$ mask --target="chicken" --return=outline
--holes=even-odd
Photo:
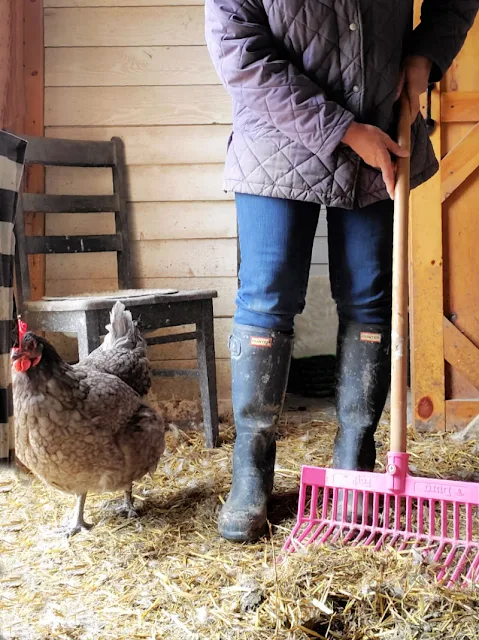
[[[61,491],[78,496],[75,511],[68,533],[73,534],[93,526],[85,522],[83,513],[86,495],[90,492],[124,491],[126,512],[133,512],[131,496],[133,482],[154,471],[164,450],[164,424],[162,418],[125,382],[118,377],[89,367],[72,366],[64,362],[50,342],[28,331],[21,339],[19,348],[12,351],[13,389],[15,420],[16,455],[24,465],[45,482]]]
[[[472,419],[464,429],[455,433],[451,437],[451,439],[457,442],[467,442],[473,440],[477,441],[472,452],[477,453],[479,450],[479,414]]]
[[[126,310],[124,305],[117,300],[110,314],[110,324],[106,326],[107,332],[102,345],[77,364],[76,368],[83,369],[94,369],[100,372],[116,375],[138,393],[141,397],[147,394],[151,386],[151,372],[146,352],[147,345],[132,317],[131,312]]]

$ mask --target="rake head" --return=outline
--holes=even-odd
[[[479,580],[479,485],[472,483],[410,476],[407,472],[408,454],[388,454],[387,473],[362,472],[302,466],[297,522],[283,548],[283,552],[290,553],[312,544],[341,542],[353,545],[369,545],[377,550],[390,545],[400,551],[415,548],[427,562],[436,568],[438,580],[450,586],[459,583],[465,586]]]

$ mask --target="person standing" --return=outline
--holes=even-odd
[[[274,483],[275,431],[285,394],[293,342],[294,319],[304,308],[313,243],[320,207],[327,207],[330,282],[339,317],[337,348],[337,413],[339,425],[334,445],[333,464],[336,468],[373,470],[376,457],[374,435],[389,391],[393,206],[395,158],[408,155],[394,140],[398,116],[398,98],[403,89],[408,95],[412,111],[411,152],[411,189],[429,179],[439,168],[422,118],[419,114],[419,97],[430,83],[439,81],[461,48],[478,10],[479,0],[423,0],[420,24],[412,30],[413,0],[205,0],[205,37],[212,61],[233,102],[233,129],[228,142],[224,189],[235,193],[241,260],[233,331],[230,338],[233,407],[236,427],[232,488],[218,519],[219,534],[232,541],[255,541],[265,530],[267,505]]]

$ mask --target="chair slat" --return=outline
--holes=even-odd
[[[25,237],[26,250],[27,254],[79,253],[100,252],[116,252],[122,250],[122,237],[118,234],[113,235],[70,236],[29,236]]]
[[[151,373],[156,377],[199,377],[199,371],[196,369],[182,369],[178,370],[156,369],[152,369]]]
[[[26,163],[33,164],[41,164],[47,166],[103,167],[115,167],[115,156],[114,147],[111,141],[83,141],[53,138],[41,138],[24,136],[28,143],[26,153]]]
[[[110,212],[118,211],[119,205],[119,200],[118,195],[84,196],[56,195],[23,193],[23,211],[43,213],[87,213]]]
[[[147,343],[149,346],[161,344],[166,344],[185,341],[197,340],[198,336],[198,331],[193,331],[191,332],[186,332],[174,334],[152,337],[146,339]]]

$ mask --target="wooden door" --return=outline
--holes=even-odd
[[[432,92],[432,117],[436,124],[431,138],[441,165],[439,174],[411,194],[411,353],[413,402],[416,427],[438,430],[463,428],[479,411],[479,63],[479,18],[469,33],[464,47],[440,84]],[[416,15],[420,9],[420,2],[416,1]]]

